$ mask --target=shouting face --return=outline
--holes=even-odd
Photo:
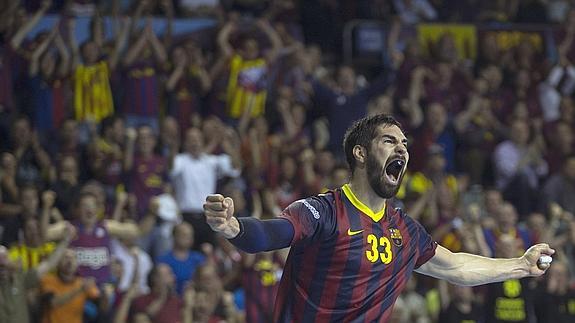
[[[405,173],[409,155],[407,151],[407,139],[399,127],[382,125],[377,128],[377,134],[371,144],[371,148],[367,151],[366,166],[366,170],[370,186],[375,191],[378,196],[388,199],[396,195],[400,187],[401,182]]]

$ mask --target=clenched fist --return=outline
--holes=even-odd
[[[229,239],[236,237],[240,231],[239,223],[235,217],[233,216],[234,210],[233,200],[229,197],[225,197],[219,194],[215,194],[213,195],[208,195],[203,207],[207,223],[213,230],[222,234]]]
[[[545,243],[542,243],[531,246],[524,254],[521,258],[527,263],[529,270],[529,274],[536,277],[542,275],[550,267],[550,262],[540,263],[539,261],[542,256],[550,256],[554,254],[555,250],[549,247],[549,245]]]

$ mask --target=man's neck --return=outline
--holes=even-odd
[[[377,212],[385,207],[386,200],[375,193],[371,187],[366,177],[357,174],[354,175],[349,183],[349,186],[356,197],[372,211]]]
[[[181,260],[185,260],[187,259],[189,254],[189,250],[185,248],[182,248],[174,247],[173,251],[174,257]]]

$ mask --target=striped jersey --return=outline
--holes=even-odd
[[[341,188],[292,203],[280,216],[292,222],[295,232],[275,303],[274,322],[386,322],[390,317],[394,303],[414,270],[434,256],[437,244],[421,225],[399,209],[385,208],[378,212],[373,212],[354,195],[349,186],[345,185]]]

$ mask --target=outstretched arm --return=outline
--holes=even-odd
[[[274,250],[289,247],[294,237],[294,229],[289,220],[280,218],[268,220],[259,220],[252,217],[244,218],[239,219],[233,216],[234,211],[233,200],[228,197],[224,198],[222,195],[217,194],[208,196],[204,205],[204,209],[207,222],[213,230],[220,233],[236,246],[246,252],[251,253]]]
[[[504,258],[491,258],[465,253],[453,253],[447,249],[438,245],[435,254],[431,259],[416,270],[416,272],[436,278],[446,280],[454,284],[466,286],[473,286],[533,276],[539,276],[544,274],[549,265],[540,265],[541,269],[537,263],[540,257],[546,255],[551,256],[555,251],[546,244],[537,244],[528,249],[523,256],[516,258],[502,259]]]

